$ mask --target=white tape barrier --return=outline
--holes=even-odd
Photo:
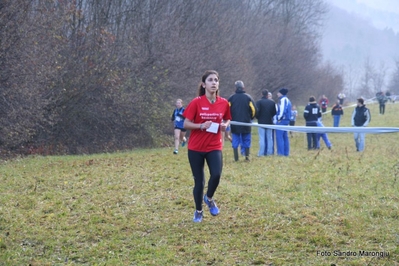
[[[378,103],[378,101],[376,101],[377,97],[372,97],[374,98],[366,99],[365,98],[364,103],[367,104],[371,104]],[[399,98],[399,95],[393,95],[389,96],[391,99],[391,101],[395,102],[396,99]],[[346,106],[342,106],[342,109],[344,109],[352,107],[356,107],[357,105],[357,103],[354,104]],[[331,113],[331,109],[327,111],[323,113],[321,114],[324,114]]]
[[[364,104],[367,104],[374,103],[374,100],[377,98],[375,97],[374,97],[370,99],[364,100]],[[357,105],[357,103],[354,104],[346,106],[342,106],[342,109],[344,109],[352,107],[356,107]],[[321,114],[324,114],[322,115],[329,113],[331,113],[331,109],[325,112]]]
[[[292,131],[306,133],[360,133],[375,134],[390,133],[394,133],[399,132],[399,128],[391,127],[321,127],[299,126],[288,126],[271,125],[252,123],[247,123],[232,121],[229,123],[232,125],[249,126],[267,128],[286,131]]]
[[[292,131],[306,133],[360,133],[375,134],[390,133],[394,133],[399,132],[399,128],[391,127],[324,127],[290,126],[285,126],[271,125],[252,123],[247,123],[232,121],[229,123],[233,125],[250,126],[266,128],[287,131]],[[373,103],[376,98],[377,97],[373,97],[373,98],[365,100],[365,104],[369,103]],[[358,104],[354,104],[349,106],[346,106],[343,108],[354,107]],[[322,114],[324,114],[332,111],[328,111]]]

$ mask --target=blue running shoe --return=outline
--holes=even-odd
[[[186,141],[183,141],[182,143],[182,147],[184,147],[186,145]]]
[[[209,208],[211,215],[215,216],[219,214],[219,210],[214,201],[215,200],[208,200],[207,196],[205,194],[204,197],[204,201],[205,203]]]
[[[194,213],[193,222],[198,223],[202,222],[203,216],[203,211],[200,212],[196,211]]]

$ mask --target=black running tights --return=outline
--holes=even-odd
[[[219,184],[223,166],[222,154],[222,150],[217,150],[209,152],[200,152],[188,150],[188,157],[192,172],[194,180],[194,184],[193,193],[196,209],[197,210],[202,210],[203,193],[205,184],[205,175],[204,170],[205,160],[207,163],[210,174],[210,177],[208,182],[208,186],[206,195],[210,198],[212,198]]]

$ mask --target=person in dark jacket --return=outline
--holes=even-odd
[[[344,114],[343,110],[342,105],[341,106],[339,99],[338,101],[337,99],[336,104],[333,105],[331,110],[331,114],[333,117],[333,126],[335,127],[339,127],[340,120],[342,115]]]
[[[382,115],[384,115],[385,111],[385,105],[388,100],[388,99],[384,93],[385,92],[380,92],[378,96],[377,95],[377,99],[379,103],[379,113]]]
[[[357,98],[357,106],[354,110],[352,114],[352,126],[359,127],[364,127],[368,125],[371,119],[371,115],[369,110],[364,103],[364,99],[363,98],[359,98],[358,100]],[[360,152],[364,150],[365,144],[365,133],[354,133],[354,138],[356,146],[357,151]]]
[[[274,101],[268,98],[269,91],[265,88],[262,92],[262,98],[256,102],[256,106],[257,110],[256,117],[258,121],[258,124],[262,124],[273,125],[273,118],[276,114],[276,109]],[[258,127],[259,141],[259,149],[258,156],[262,156],[267,155],[269,156],[273,154],[273,147],[274,149],[273,140],[273,130],[269,128]]]
[[[324,113],[328,110],[327,109],[329,102],[328,98],[324,95],[323,94],[319,102],[320,108],[321,106],[322,113]]]
[[[254,119],[256,115],[256,106],[254,101],[252,97],[248,94],[245,91],[244,83],[240,80],[235,82],[236,91],[233,95],[229,97],[228,102],[229,102],[232,119],[232,121],[248,123],[251,123],[252,119]],[[245,156],[246,160],[249,160],[250,149],[251,143],[251,126],[231,125],[232,141],[232,145],[234,153],[234,160],[238,162],[238,147],[240,144],[245,151]]]
[[[304,117],[306,121],[306,126],[318,127],[317,126],[318,119],[322,116],[322,115],[320,107],[317,103],[314,96],[310,96],[308,105],[305,108],[304,113]],[[307,138],[308,150],[317,149],[318,145],[317,140],[317,133],[307,133]]]
[[[389,92],[388,90],[385,94],[387,98],[387,99],[390,103],[392,101],[391,96],[390,90]]]

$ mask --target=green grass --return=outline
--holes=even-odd
[[[4,161],[0,166],[0,265],[334,265],[399,265],[399,144],[399,133],[366,136],[366,150],[362,153],[356,152],[352,134],[328,134],[334,146],[331,151],[324,147],[319,151],[307,151],[305,135],[297,132],[291,140],[291,157],[271,157],[257,158],[257,130],[254,129],[251,162],[234,162],[231,148],[228,143],[224,149],[224,168],[220,185],[215,195],[222,214],[214,218],[206,210],[203,222],[197,225],[192,222],[194,207],[192,192],[193,182],[185,148],[180,149],[179,155],[172,155],[173,147],[167,148],[85,156],[31,157]],[[370,105],[372,116],[371,126],[399,127],[399,105],[388,105],[385,116],[378,116],[377,105]],[[359,256],[361,250],[372,252],[390,252],[388,257]],[[341,126],[349,126],[352,108],[347,108]],[[337,256],[338,252],[356,251],[358,256]],[[332,120],[328,114],[323,121],[326,126],[331,126]],[[299,108],[300,115],[297,125],[303,125],[302,114],[303,108]]]

